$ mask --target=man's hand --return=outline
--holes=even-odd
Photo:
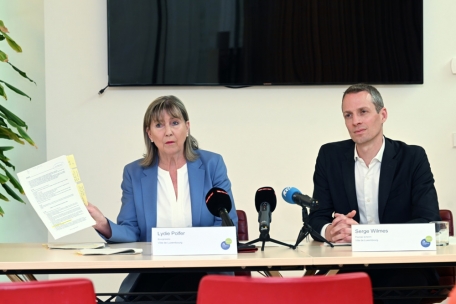
[[[352,237],[352,231],[351,226],[358,224],[353,218],[356,214],[356,210],[352,210],[352,211],[345,215],[337,213],[335,213],[335,217],[331,224],[326,228],[325,234],[325,238],[331,242],[338,243],[351,243]]]

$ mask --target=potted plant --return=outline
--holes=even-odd
[[[12,140],[23,145],[27,142],[32,146],[36,147],[35,143],[26,132],[28,128],[27,124],[19,117],[7,109],[4,105],[0,104],[0,139]],[[15,170],[15,166],[9,162],[9,159],[5,156],[5,152],[14,148],[13,146],[4,146],[0,145],[0,183],[2,187],[0,190],[0,200],[9,201],[9,197],[20,202],[25,203],[18,193],[25,194],[19,182],[14,177],[9,170]],[[5,81],[0,73],[0,96],[7,100],[9,91],[14,92],[13,96],[22,96],[30,99],[32,98],[16,87]],[[11,49],[19,53],[22,53],[22,48],[9,36],[9,32],[1,19],[0,22],[0,43],[7,43]],[[26,75],[27,74],[18,68],[9,61],[7,53],[0,48],[0,62],[5,64],[3,66],[8,65],[23,77],[31,82],[36,83]],[[0,216],[4,216],[4,212],[0,205]],[[1,47],[5,44],[0,44]]]

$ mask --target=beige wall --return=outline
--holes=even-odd
[[[252,238],[258,235],[257,214],[254,207],[254,193],[260,186],[273,186],[278,195],[285,186],[293,186],[310,195],[313,191],[312,176],[318,148],[324,143],[348,138],[340,111],[340,99],[345,86],[254,87],[239,89],[230,89],[222,87],[174,87],[108,88],[101,97],[96,93],[107,84],[106,2],[89,0],[70,1],[66,0],[45,0],[44,5],[44,32],[30,39],[44,36],[45,48],[46,106],[46,122],[36,128],[46,125],[42,147],[49,159],[65,154],[74,154],[90,201],[100,207],[107,216],[115,221],[120,205],[122,166],[142,156],[143,150],[141,129],[142,117],[147,105],[156,97],[172,93],[185,102],[190,114],[192,134],[199,140],[201,148],[221,153],[227,165],[237,208],[245,210],[250,220],[249,231]],[[427,151],[435,178],[441,208],[456,208],[456,189],[452,170],[456,169],[456,149],[452,145],[452,133],[456,133],[456,76],[450,73],[450,60],[456,53],[456,23],[453,17],[456,7],[455,0],[424,1],[424,85],[378,86],[389,112],[389,118],[385,125],[385,133],[388,137],[423,146]],[[295,240],[302,223],[299,207],[287,204],[279,197],[271,226],[271,237],[281,240]],[[98,235],[88,228],[61,241],[99,241]],[[112,281],[96,278],[97,291],[114,288],[120,279],[111,275]],[[18,226],[14,233],[26,233]],[[42,68],[41,63],[36,61],[36,68]]]
[[[47,0],[45,4],[47,124],[47,142],[48,158],[71,153],[75,155],[90,201],[100,207],[109,218],[115,219],[120,207],[120,185],[123,166],[140,157],[143,152],[141,126],[143,113],[150,102],[160,95],[173,94],[185,102],[190,114],[192,134],[199,140],[201,147],[222,154],[227,165],[237,208],[245,210],[250,220],[249,233],[252,238],[258,236],[257,213],[254,207],[254,193],[260,186],[273,186],[277,194],[286,186],[295,186],[304,193],[312,194],[313,189],[312,176],[318,149],[324,143],[348,138],[340,111],[340,102],[345,86],[252,87],[240,89],[230,89],[222,87],[172,87],[108,88],[102,96],[98,96],[98,91],[107,84],[106,1],[81,0],[76,1]],[[456,133],[456,76],[450,73],[450,59],[456,55],[456,24],[452,15],[456,10],[456,2],[452,0],[431,1],[425,0],[424,5],[424,85],[379,86],[389,112],[389,118],[385,126],[385,134],[389,137],[425,147],[433,169],[441,207],[452,208],[456,207],[453,172],[456,168],[456,148],[452,148],[452,133]],[[281,240],[295,240],[302,224],[300,208],[286,203],[279,197],[271,226],[271,237]],[[100,240],[90,229],[65,238],[69,241]],[[104,282],[97,281],[99,291],[104,288]]]
[[[120,185],[123,165],[142,156],[143,148],[141,125],[143,114],[148,104],[156,97],[167,94],[174,94],[183,100],[189,110],[192,133],[199,141],[201,147],[222,154],[227,165],[237,207],[246,210],[250,220],[250,234],[255,237],[258,233],[254,203],[254,193],[260,186],[270,185],[279,193],[286,185],[295,186],[305,193],[311,194],[313,190],[312,177],[316,157],[319,147],[326,142],[341,140],[348,137],[340,111],[340,99],[345,86],[316,86],[252,87],[240,89],[230,89],[222,87],[174,87],[108,88],[101,97],[97,93],[107,82],[106,2],[83,0],[78,2],[50,0],[45,2],[45,20],[47,119],[47,142],[48,158],[71,153],[75,155],[90,201],[100,207],[108,217],[115,219],[119,209]],[[390,114],[385,126],[385,134],[389,137],[424,146],[430,159],[442,207],[452,207],[456,189],[453,185],[452,169],[456,167],[456,148],[452,148],[452,133],[456,133],[456,76],[450,73],[450,60],[456,53],[456,27],[451,15],[456,9],[456,2],[448,0],[435,2],[424,1],[425,85],[378,85]],[[271,236],[280,239],[294,239],[301,226],[300,209],[279,199],[277,208],[273,215]],[[69,237],[72,239],[99,238],[88,230]]]

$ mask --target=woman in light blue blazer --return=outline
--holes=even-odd
[[[205,205],[205,196],[211,188],[216,187],[224,189],[230,196],[232,204],[232,210],[228,213],[237,227],[237,217],[226,167],[221,156],[217,154],[199,149],[196,139],[190,135],[190,124],[188,114],[182,102],[174,96],[164,96],[158,98],[151,103],[145,114],[143,126],[144,137],[147,151],[143,158],[126,165],[124,169],[122,185],[122,205],[116,224],[104,217],[100,210],[92,204],[88,205],[89,212],[96,222],[94,227],[103,238],[109,243],[134,242],[151,242],[151,227],[196,227],[221,226],[221,219],[211,214]],[[168,279],[175,280],[164,274],[129,274],[122,284],[119,292],[140,291],[161,291],[160,287],[153,286],[148,290],[135,290],[135,286],[143,286],[160,284]]]

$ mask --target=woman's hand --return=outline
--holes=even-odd
[[[87,206],[89,213],[96,222],[96,224],[92,226],[94,228],[107,239],[111,238],[112,234],[111,228],[106,218],[98,208],[94,205],[89,202]]]

